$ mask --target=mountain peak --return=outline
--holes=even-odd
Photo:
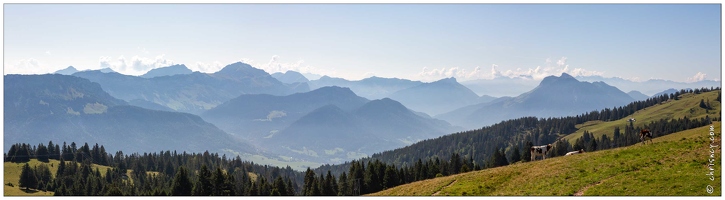
[[[455,77],[451,77],[442,79],[439,80],[434,82],[434,83],[438,82],[443,83],[457,83],[457,81]]]
[[[233,73],[239,71],[248,70],[254,68],[250,65],[245,63],[239,62],[235,62],[237,63],[233,63],[226,66],[216,73]]]
[[[322,87],[309,92],[310,94],[321,95],[342,96],[348,96],[352,97],[353,96],[357,96],[351,89],[346,87],[332,86],[325,86],[327,87]]]
[[[560,77],[558,78],[576,79],[570,75],[566,73],[562,73]]]
[[[64,69],[59,70],[55,72],[57,74],[70,75],[74,73],[78,72],[78,70],[72,66],[70,66]]]
[[[264,71],[260,69],[255,68],[248,64],[240,62],[236,62],[228,65],[223,68],[219,71],[213,74],[218,75],[224,76],[228,78],[237,79],[247,77],[258,77],[271,76]]]
[[[177,65],[173,65],[166,67],[164,67],[153,69],[142,75],[141,77],[148,78],[150,78],[162,76],[168,76],[182,74],[190,74],[193,72],[192,71],[182,64],[175,64]]]
[[[581,82],[579,81],[570,75],[566,73],[562,73],[561,76],[557,77],[558,76],[550,76],[546,77],[541,81],[540,85],[548,85],[556,83],[566,83]]]

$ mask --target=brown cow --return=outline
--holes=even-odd
[[[643,144],[647,143],[646,142],[646,138],[649,138],[650,143],[652,143],[652,136],[651,132],[647,129],[642,129],[640,133],[640,138]]]

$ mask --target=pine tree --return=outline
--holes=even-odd
[[[41,143],[40,143],[37,148],[35,154],[38,160],[38,161],[45,162],[49,162],[49,152],[45,145],[44,145]]]
[[[212,173],[204,163],[201,168],[197,177],[197,180],[192,190],[192,195],[199,196],[208,196],[212,195],[212,188],[213,186],[211,181],[211,177]]]
[[[338,196],[345,196],[349,194],[348,190],[349,190],[348,178],[346,173],[344,172],[339,176],[338,187]]]
[[[525,147],[525,148],[522,155],[522,160],[526,162],[532,161],[531,160],[531,154],[530,150],[533,145],[533,143],[531,141],[527,141]]]
[[[383,189],[391,188],[395,186],[399,185],[398,180],[398,179],[395,168],[392,166],[387,166],[385,172],[383,182],[384,187]]]
[[[285,196],[292,196],[296,195],[296,186],[289,177],[288,177],[286,181],[287,189]]]
[[[274,196],[286,196],[287,191],[287,187],[282,178],[281,177],[277,177],[274,182],[273,185],[271,195]]]
[[[315,179],[315,173],[308,167],[305,174],[304,178],[303,195],[307,196],[311,196],[313,195],[314,183],[316,182]]]
[[[588,152],[592,152],[597,150],[597,144],[596,139],[592,139],[587,146],[586,151]]]
[[[26,163],[22,168],[21,175],[20,173],[19,187],[25,187],[27,191],[31,188],[37,188],[37,183],[38,183],[34,170],[31,169],[28,163]]]
[[[212,184],[211,195],[215,196],[219,196],[223,195],[223,192],[225,188],[225,176],[222,171],[221,168],[217,167],[211,178],[212,180]]]
[[[521,157],[520,152],[518,147],[514,146],[514,150],[511,157],[511,163],[513,163],[517,162],[521,160]]]
[[[708,107],[705,102],[704,99],[701,99],[700,104],[699,102],[699,107],[703,108],[704,109],[708,109]]]
[[[192,187],[191,179],[190,181],[188,175],[186,168],[182,166],[180,166],[176,174],[172,183],[171,195],[174,196],[189,196],[191,195]]]

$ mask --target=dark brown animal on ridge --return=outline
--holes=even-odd
[[[647,143],[646,142],[646,138],[649,138],[650,143],[652,143],[652,136],[651,132],[647,129],[642,129],[640,133],[640,138],[643,144]]]

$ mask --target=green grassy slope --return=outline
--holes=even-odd
[[[33,190],[27,191],[26,192],[24,188],[20,190],[19,183],[20,175],[23,167],[26,163],[20,163],[4,162],[3,181],[4,187],[3,196],[51,196],[55,193],[51,191],[46,192]],[[50,162],[46,163],[41,162],[36,159],[32,159],[28,162],[31,168],[41,164],[46,164],[49,168],[54,178],[60,162],[59,160],[50,160]],[[111,167],[95,164],[91,165],[94,170],[97,168],[102,175],[105,175],[106,171],[110,169]],[[131,177],[133,170],[127,170],[127,176]],[[146,172],[149,174],[159,173],[157,172]],[[13,187],[9,186],[8,183],[12,183]],[[70,161],[66,161],[66,165],[70,163]],[[132,182],[134,180],[128,179]]]
[[[712,118],[720,116],[721,104],[715,100],[717,97],[718,91],[705,92],[707,93],[695,94],[689,93],[681,95],[679,100],[670,100],[661,104],[649,107],[638,111],[622,119],[608,122],[600,121],[592,121],[577,125],[578,131],[563,138],[574,144],[577,138],[580,138],[585,130],[593,133],[596,138],[600,138],[602,134],[612,137],[615,127],[620,127],[623,133],[625,125],[629,124],[628,119],[633,118],[637,119],[634,123],[635,126],[647,124],[653,121],[657,121],[661,119],[677,119],[685,116],[692,119],[697,118],[704,118],[706,115]],[[710,102],[711,106],[714,110],[708,112],[704,109],[699,107],[700,99]]]
[[[710,172],[706,167],[710,153],[709,125],[676,133],[653,139],[654,143],[645,145],[639,144],[631,146],[576,155],[552,158],[541,161],[518,163],[507,166],[421,181],[399,186],[373,194],[382,196],[455,195],[479,195],[483,196],[496,195],[523,196],[537,195],[552,196],[585,195],[628,196],[635,195],[658,196],[663,195],[710,196],[721,195],[721,180],[719,176],[712,182],[705,174]],[[721,174],[721,147],[714,148],[716,161],[714,174]],[[721,133],[721,123],[716,121],[713,125],[716,136],[716,144],[720,145]],[[706,192],[707,185],[712,185],[715,190],[711,195]]]

